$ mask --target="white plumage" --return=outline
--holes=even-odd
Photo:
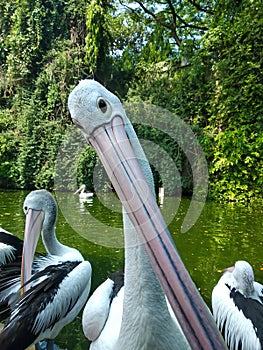
[[[123,286],[124,282],[124,274],[120,271],[110,275],[108,279],[99,286],[90,297],[83,311],[82,322],[83,331],[86,337],[91,341],[90,350],[112,350],[116,344],[119,336],[122,318],[124,290]]]
[[[254,281],[254,274],[251,265],[245,261],[237,261],[233,267],[223,270],[223,274],[218,283],[214,288],[212,294],[212,307],[214,316],[217,324],[230,350],[262,350],[263,346],[263,285]]]

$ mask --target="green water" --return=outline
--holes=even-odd
[[[232,265],[237,260],[243,259],[249,261],[254,269],[256,279],[263,284],[263,271],[259,271],[263,263],[262,256],[263,239],[262,208],[258,206],[252,206],[246,207],[235,204],[219,204],[211,202],[206,203],[200,216],[197,221],[187,233],[181,233],[181,227],[190,203],[189,199],[176,200],[175,198],[165,198],[164,203],[161,209],[165,218],[169,222],[168,226],[183,261],[206,303],[210,308],[212,288],[220,277],[218,270]],[[98,286],[107,276],[111,272],[123,268],[123,252],[122,220],[119,203],[115,197],[107,197],[94,198],[91,203],[84,204],[79,202],[79,198],[70,193],[55,193],[59,206],[59,215],[57,225],[57,236],[61,242],[80,250],[85,259],[89,260],[93,267],[92,290]],[[21,238],[23,237],[24,224],[25,220],[22,210],[23,201],[28,191],[0,191],[0,226],[10,231]],[[56,343],[63,349],[73,350],[88,349],[88,342],[82,334],[81,323],[81,314],[76,321],[65,327],[57,338]],[[45,251],[41,242],[36,249],[40,252]]]

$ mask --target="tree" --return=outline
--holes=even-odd
[[[3,161],[0,167],[0,178],[3,183],[10,182],[13,186],[25,188],[43,187],[52,188],[54,171],[53,170],[57,148],[66,126],[69,122],[67,104],[67,98],[69,93],[79,76],[83,74],[83,55],[80,50],[80,44],[84,42],[85,30],[83,26],[85,19],[86,1],[71,0],[66,2],[54,1],[26,0],[18,0],[11,3],[0,3],[4,16],[0,19],[1,27],[1,44],[4,49],[1,64],[1,73],[3,78],[0,83],[1,95],[1,111],[0,115],[1,139],[5,140],[0,150],[0,156]],[[76,28],[81,29],[76,34]]]
[[[212,13],[209,9],[210,20],[209,27],[204,36],[199,38],[199,42],[189,57],[188,66],[180,67],[175,59],[167,59],[156,64],[147,64],[140,62],[136,69],[136,77],[128,93],[129,99],[147,101],[169,109],[189,123],[201,142],[206,153],[210,171],[210,197],[219,200],[229,200],[248,201],[258,197],[262,197],[262,106],[262,43],[260,36],[262,25],[262,12],[259,1],[252,2],[246,0],[232,3],[225,1],[218,1]]]
[[[87,35],[85,39],[86,45],[85,47],[86,51],[85,59],[90,71],[93,75],[97,76],[99,80],[103,81],[103,77],[105,74],[105,65],[107,65],[107,59],[109,58],[109,54],[111,50],[111,39],[108,24],[109,13],[109,8],[111,7],[110,3],[103,0],[91,0],[91,1],[87,9],[87,13],[86,15],[87,19],[86,23],[87,29]]]
[[[213,142],[212,146],[210,171],[211,175],[211,188],[214,198],[220,199],[246,201],[256,196],[262,196],[263,155],[262,150],[263,137],[262,132],[262,95],[263,91],[262,70],[263,65],[261,31],[263,22],[262,17],[263,13],[261,1],[252,1],[245,0],[231,3],[219,1],[217,11],[213,25],[204,40],[203,51],[206,57],[209,53],[211,69],[210,84],[209,124],[206,128],[206,132]]]
[[[194,47],[197,42],[196,39],[203,35],[208,29],[208,23],[210,22],[213,11],[213,3],[210,1],[204,1],[200,4],[193,0],[173,1],[167,0],[169,1],[158,1],[160,2],[152,1],[127,1],[125,5],[129,8],[129,11],[140,20],[142,20],[149,25],[154,22],[166,30],[169,34],[171,44],[175,46],[174,51],[183,50],[186,52]],[[134,7],[134,3],[138,5]]]

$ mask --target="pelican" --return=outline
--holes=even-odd
[[[47,190],[37,190],[31,192],[25,199],[23,208],[26,215],[25,233],[22,259],[21,280],[23,293],[12,309],[11,315],[0,334],[0,350],[22,350],[45,339],[49,339],[47,349],[53,349],[53,340],[64,326],[73,321],[84,305],[88,297],[91,281],[91,266],[89,262],[84,260],[79,251],[75,249],[62,244],[57,240],[55,232],[55,225],[57,218],[57,205],[52,195]],[[48,253],[47,257],[42,257],[42,267],[36,273],[31,276],[33,258],[40,233],[41,232],[43,242]]]
[[[88,199],[93,197],[93,192],[85,192],[86,186],[85,184],[84,184],[80,186],[78,190],[74,193],[74,195],[79,193],[79,198],[82,199]]]
[[[123,312],[120,332],[114,349],[137,350],[214,349],[225,349],[225,345],[211,314],[201,298],[179,256],[160,212],[154,196],[153,179],[149,164],[146,158],[135,133],[118,98],[94,80],[83,80],[74,88],[69,97],[68,103],[73,123],[81,130],[89,144],[96,150],[113,185],[123,205],[125,244],[125,266]],[[166,302],[166,295],[181,327],[177,326],[170,314]]]
[[[251,265],[245,261],[237,261],[234,266],[226,269],[222,271],[223,274],[212,292],[212,308],[215,319],[218,326],[221,331],[230,350],[240,349],[241,350],[259,350],[263,349],[263,285],[254,281],[254,274]]]

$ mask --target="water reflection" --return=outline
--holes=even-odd
[[[77,197],[68,192],[62,192],[56,191],[55,196],[60,210],[70,226],[73,228],[76,233],[93,243],[107,247],[123,247],[123,239],[122,222],[121,205],[115,194],[110,194],[109,196],[103,195],[99,197],[93,197],[91,201],[83,202]]]
[[[84,199],[80,197],[79,198],[79,209],[81,213],[85,213],[86,211],[86,206],[92,206],[93,204],[93,198],[88,198]]]
[[[237,205],[227,204],[223,205],[211,202],[206,203],[200,216],[195,225],[187,233],[182,233],[181,227],[191,200],[165,197],[161,210],[180,254],[189,272],[205,301],[210,307],[211,292],[213,287],[221,276],[217,270],[230,266],[237,260],[244,259],[250,262],[254,269],[256,278],[259,282],[263,283],[263,272],[259,270],[262,265],[263,228],[262,223],[262,208],[258,206],[245,207]],[[65,244],[79,249],[85,258],[91,262],[93,270],[92,283],[92,291],[106,278],[109,273],[122,268],[124,259],[121,206],[117,198],[108,196],[94,197],[92,201],[86,203],[80,202],[79,198],[70,193],[54,193],[59,202],[59,215],[57,225],[57,233],[59,240]],[[22,210],[23,201],[28,191],[0,191],[0,226],[12,232],[22,239],[25,219]],[[75,350],[87,350],[89,344],[82,333],[81,324],[81,314],[76,321],[64,328],[56,341],[62,349]],[[39,243],[38,248],[39,253],[44,251],[43,244]]]
[[[207,202],[200,217],[195,225],[185,234],[180,234],[180,226],[186,209],[188,205],[188,200],[182,200],[180,208],[175,219],[169,227],[179,251],[192,277],[199,288],[204,299],[210,306],[210,298],[212,289],[219,277],[217,270],[230,266],[237,260],[247,260],[254,266],[256,279],[262,282],[263,278],[263,274],[259,269],[262,263],[262,247],[263,243],[262,236],[263,231],[262,220],[262,208],[254,206],[250,207],[228,204],[223,205],[212,202]]]

